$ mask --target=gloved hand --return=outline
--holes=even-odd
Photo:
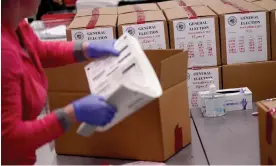
[[[73,107],[75,112],[76,120],[80,122],[84,122],[91,125],[102,126],[104,126],[110,122],[113,118],[116,112],[116,108],[106,102],[104,98],[98,96],[92,95],[90,95],[73,102]]]
[[[86,42],[84,48],[86,52],[85,53],[88,58],[99,58],[108,55],[120,56],[119,55],[120,52],[114,48],[114,46],[115,40],[103,40],[101,41],[97,41],[89,42],[88,40],[87,44]]]

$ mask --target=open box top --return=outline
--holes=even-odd
[[[146,50],[145,52],[149,59],[158,77],[161,84],[163,91],[177,84],[186,80],[187,72],[187,65],[188,57],[187,53],[182,50]],[[49,83],[49,92],[90,92],[84,68],[89,62],[74,64],[56,68],[52,68],[45,70],[48,77]]]
[[[169,9],[164,10],[165,16],[166,16],[168,20],[173,20],[178,19],[189,18],[189,11],[193,12],[197,17],[208,16],[216,16],[216,14],[209,8],[205,6],[193,6],[188,9],[184,9],[187,7],[180,7]]]

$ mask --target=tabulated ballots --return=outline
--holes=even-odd
[[[97,127],[96,131],[105,131],[109,129],[121,121],[126,117],[130,115],[151,101],[161,96],[162,94],[162,89],[158,79],[154,70],[152,66],[136,38],[133,37],[126,33],[127,34],[122,35],[115,44],[115,48],[121,51],[120,56],[116,57],[111,56],[92,62],[85,67],[85,69],[90,89],[93,94],[102,96],[106,98],[110,104],[117,106],[118,111],[116,114],[114,119],[107,125],[103,127]]]

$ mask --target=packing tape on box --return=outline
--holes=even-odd
[[[143,12],[143,11],[139,5],[135,5],[133,6],[135,11],[136,12]]]
[[[174,133],[175,143],[174,141],[175,147],[175,152],[179,152],[182,148],[183,146],[183,137],[182,128],[181,126],[180,128],[178,123],[175,128]]]
[[[188,19],[196,19],[197,17],[197,16],[194,10],[189,6],[183,6],[183,8],[188,15]]]
[[[92,15],[92,17],[90,21],[89,22],[86,27],[87,29],[91,29],[95,28],[96,25],[99,17],[99,15]]]
[[[137,12],[137,24],[144,24],[145,22],[145,16],[144,12]]]
[[[242,13],[248,13],[250,12],[242,7],[238,6],[238,5],[227,0],[219,0],[223,3],[229,5],[235,8],[241,12]]]
[[[178,5],[181,6],[187,6],[185,2],[183,1],[179,1]]]
[[[99,15],[99,8],[94,8],[92,11],[92,16],[95,15]]]
[[[266,136],[266,140],[268,144],[272,144],[272,139],[273,123],[273,116],[276,115],[276,108],[273,108],[269,109],[269,110],[266,115],[266,134],[267,132]]]

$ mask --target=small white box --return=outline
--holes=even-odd
[[[199,92],[199,106],[204,116],[209,117],[221,116],[225,114],[225,113],[229,111],[242,110],[246,110],[253,109],[252,100],[252,93],[246,86],[242,88],[226,89],[222,90],[218,90],[214,93],[210,93],[209,91],[205,91]]]

